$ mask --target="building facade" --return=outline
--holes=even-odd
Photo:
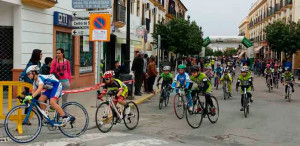
[[[300,17],[300,1],[298,0],[258,0],[251,8],[249,14],[248,13],[249,25],[249,33],[250,39],[254,44],[255,49],[254,47],[255,56],[258,58],[274,58],[276,57],[276,53],[271,51],[266,40],[266,34],[264,31],[265,27],[269,24],[274,22],[280,20],[286,23],[292,22],[292,21],[296,22],[299,21]],[[293,61],[293,69],[297,68],[300,64],[300,60],[298,58],[300,57],[300,53],[298,50],[298,53],[294,54],[292,59]],[[284,59],[283,54],[281,58],[282,60]]]

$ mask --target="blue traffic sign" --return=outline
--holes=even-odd
[[[98,17],[94,20],[94,24],[95,28],[100,29],[104,29],[105,27],[105,23],[106,23],[104,19],[100,17]]]

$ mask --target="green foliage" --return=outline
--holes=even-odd
[[[206,58],[208,56],[214,56],[214,53],[212,49],[206,48],[205,49],[205,54]]]
[[[220,50],[216,50],[218,51],[214,51],[214,56],[218,57],[223,56],[223,52]]]
[[[285,54],[286,55],[292,56],[292,54],[298,52],[296,51],[300,49],[300,20],[298,23],[292,22],[288,24],[285,23],[281,21],[277,21],[273,23],[268,25],[265,29],[264,31],[266,32],[266,39],[271,49],[272,50],[279,53],[283,51]]]
[[[238,50],[234,48],[228,48],[224,51],[224,55],[228,57],[232,57],[232,56],[237,54]]]
[[[181,18],[177,18],[179,19],[174,19],[169,22],[165,24],[158,24],[155,26],[155,30],[153,34],[152,35],[156,43],[157,43],[158,37],[159,34],[161,37],[161,49],[174,52],[174,53],[184,55],[190,55],[199,54],[203,45],[203,35],[202,28],[197,25],[196,22],[190,22],[190,20],[185,20]]]

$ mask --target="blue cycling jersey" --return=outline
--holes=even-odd
[[[181,83],[180,84],[180,86],[184,86],[185,84],[185,88],[188,88],[190,81],[189,75],[187,73],[179,74],[179,73],[175,76],[174,83],[173,81],[172,87],[175,88],[177,82]]]
[[[53,75],[52,74],[50,75],[39,75],[37,81],[34,81],[33,85],[33,89],[37,89],[39,85],[43,85],[43,89],[50,90],[54,88],[52,87],[56,87],[59,86],[60,81]]]

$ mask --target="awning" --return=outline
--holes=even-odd
[[[239,59],[240,58],[244,55],[246,51],[242,51],[239,55]]]
[[[265,46],[259,46],[255,48],[254,47],[254,52],[256,53],[260,53],[258,52]]]

